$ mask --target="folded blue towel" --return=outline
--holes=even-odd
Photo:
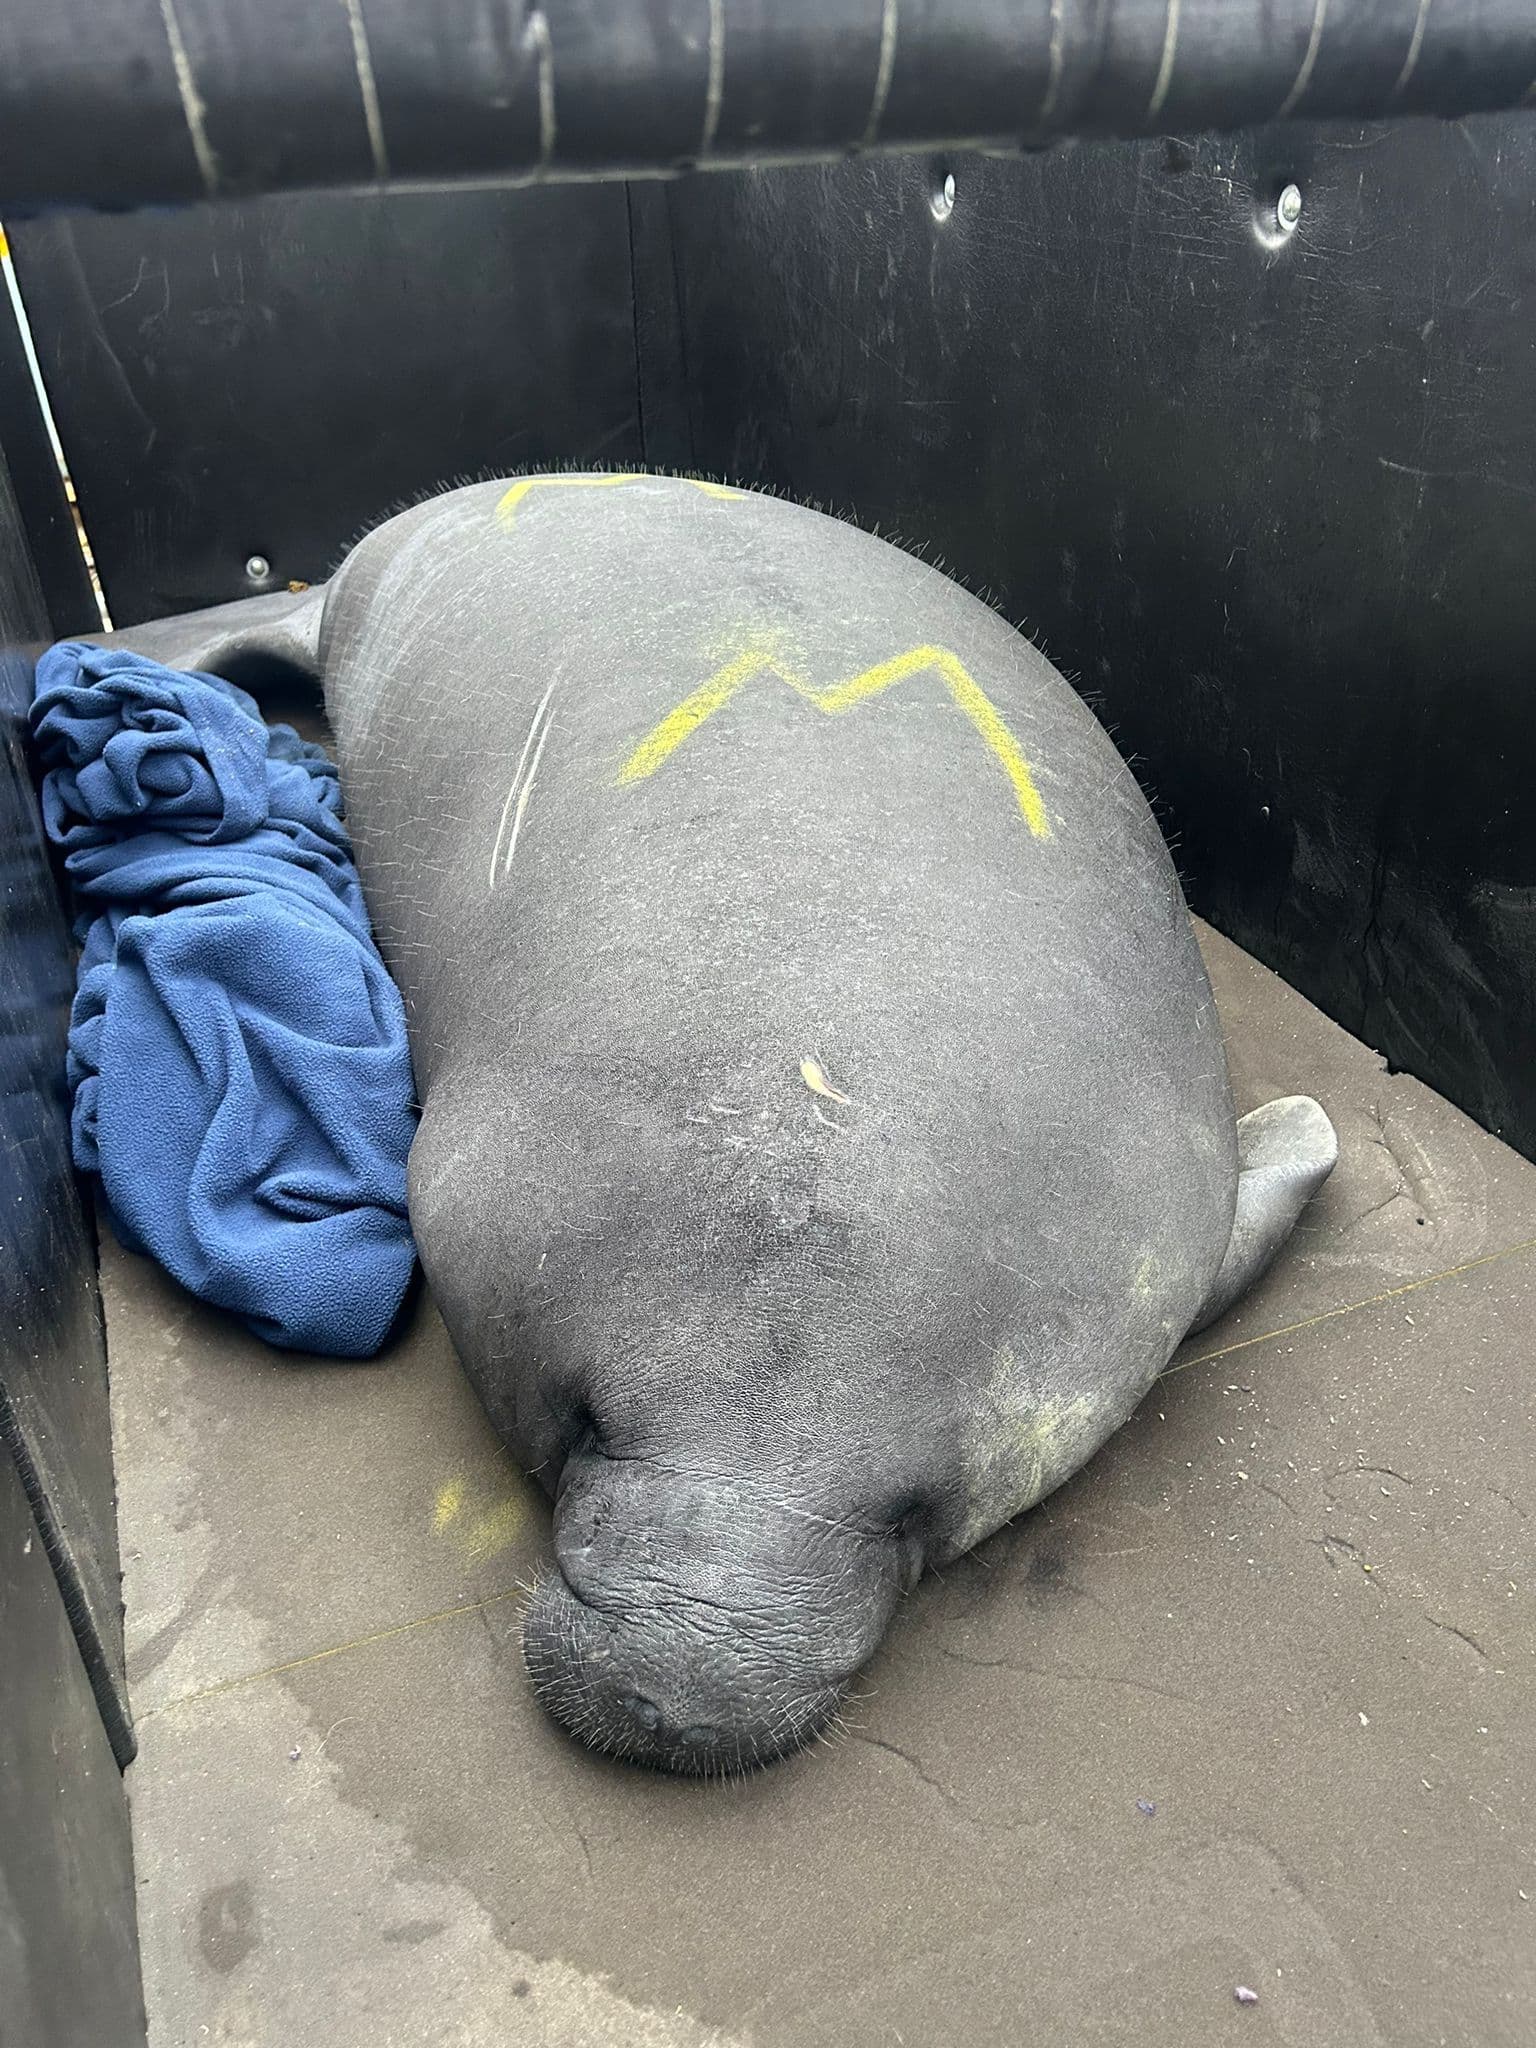
[[[369,1356],[382,1344],[403,1298],[415,1260],[406,1211],[406,1161],[414,1130],[413,1083],[401,999],[372,942],[333,763],[288,727],[267,728],[253,699],[217,677],[179,673],[124,650],[61,642],[38,662],[32,724],[45,770],[42,811],[72,884],[82,954],[68,1042],[75,1163],[98,1175],[123,1238],[156,1258],[191,1292],[232,1312],[274,1345],[344,1356]]]

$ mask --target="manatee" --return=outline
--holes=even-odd
[[[1129,1416],[1184,1336],[1217,1316],[1267,1266],[1337,1157],[1334,1130],[1315,1101],[1292,1096],[1236,1120],[1215,1007],[1174,870],[1145,798],[1100,726],[1049,660],[984,603],[898,547],[791,502],[695,479],[574,473],[475,485],[426,500],[371,531],[323,589],[247,602],[127,635],[146,652],[258,686],[287,667],[319,676],[335,731],[356,851],[380,945],[405,994],[422,1111],[409,1182],[420,1259],[463,1364],[506,1443],[554,1499],[554,1559],[525,1616],[525,1663],[544,1706],[587,1744],[654,1767],[713,1776],[767,1762],[819,1732],[923,1571],[955,1559],[1061,1484]]]

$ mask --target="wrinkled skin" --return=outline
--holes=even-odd
[[[831,1717],[848,1682],[875,1650],[899,1594],[921,1571],[921,1540],[900,1523],[827,1516],[801,1504],[808,1491],[796,1469],[751,1481],[652,1456],[622,1461],[586,1448],[566,1460],[557,1496],[558,1571],[542,1580],[525,1624],[525,1655],[537,1691],[551,1712],[587,1742],[629,1758],[707,1774],[741,1769],[801,1745]]]
[[[555,1556],[526,1617],[526,1663],[541,1700],[584,1742],[642,1763],[709,1775],[768,1761],[813,1737],[877,1645],[903,1592],[1059,1484],[1127,1417],[1182,1337],[1262,1269],[1332,1162],[1333,1135],[1317,1105],[1291,1097],[1237,1131],[1211,995],[1169,860],[1137,786],[1074,693],[1038,652],[958,587],[885,544],[794,505],[654,478],[469,487],[399,515],[358,546],[327,591],[134,632],[146,652],[251,674],[264,658],[321,674],[336,731],[358,859],[381,946],[405,993],[424,1114],[411,1165],[411,1215],[425,1269],[465,1367],[507,1443],[553,1496]]]

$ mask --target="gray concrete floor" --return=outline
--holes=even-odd
[[[1536,2042],[1536,1436],[1536,1171],[1415,1082],[1398,1077],[1232,946],[1205,934],[1242,1107],[1293,1089],[1318,1094],[1341,1128],[1343,1162],[1274,1275],[1224,1323],[1189,1346],[1132,1421],[1074,1482],[906,1604],[838,1743],[727,1790],[666,1781],[592,1759],[546,1724],[520,1675],[518,1590],[546,1549],[548,1516],[479,1415],[428,1300],[390,1356],[371,1367],[289,1364],[192,1302],[146,1262],[105,1247],[131,1682],[143,1749],[130,1774],[152,2048],[479,2048],[479,2044],[975,2044],[1522,2044]]]

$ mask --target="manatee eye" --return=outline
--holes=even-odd
[[[564,1443],[562,1483],[572,1461],[601,1448],[601,1432],[594,1414],[585,1403],[576,1402],[570,1410],[563,1429]]]
[[[930,1516],[927,1502],[905,1496],[889,1508],[882,1519],[900,1560],[903,1583],[909,1592],[921,1576],[925,1565]]]

